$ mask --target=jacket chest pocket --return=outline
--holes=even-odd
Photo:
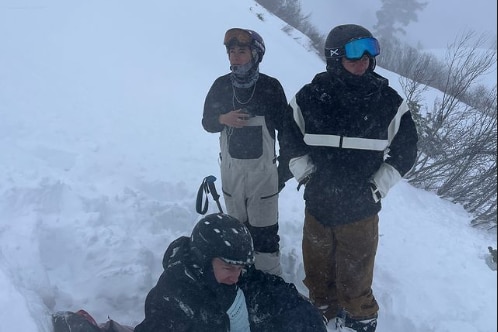
[[[242,128],[234,129],[228,140],[228,150],[231,157],[237,159],[257,159],[261,157],[263,153],[263,147],[262,126],[258,125],[259,126],[247,126]]]

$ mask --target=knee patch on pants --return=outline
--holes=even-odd
[[[280,238],[278,234],[278,224],[270,226],[262,227],[255,227],[250,225],[249,223],[245,223],[245,225],[249,230],[253,239],[254,249],[255,251],[263,253],[271,253],[279,251],[279,242]]]

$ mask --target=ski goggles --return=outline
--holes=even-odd
[[[345,44],[343,48],[334,48],[326,49],[327,53],[327,57],[343,57],[343,56],[349,60],[358,60],[362,58],[365,53],[368,53],[372,58],[380,54],[380,47],[378,42],[376,38],[370,37],[353,40]]]
[[[251,43],[253,39],[252,35],[247,31],[243,29],[237,28],[233,28],[226,31],[224,39],[224,45],[227,47],[234,44],[240,45],[249,46]]]

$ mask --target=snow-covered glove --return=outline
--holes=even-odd
[[[381,198],[385,198],[389,190],[402,178],[400,174],[394,167],[389,164],[384,162],[374,175],[370,181],[371,185],[372,196],[375,202],[379,202]]]
[[[308,154],[302,156],[291,159],[289,163],[289,168],[292,173],[298,182],[299,184],[296,190],[299,190],[301,186],[306,184],[309,180],[316,169],[311,159]]]
[[[309,182],[311,178],[313,173],[310,174],[305,177],[298,183],[297,190],[298,191],[300,190],[301,186],[305,185]]]
[[[375,184],[376,183],[371,182],[370,185],[370,187],[372,194],[373,199],[375,203],[379,202],[381,200],[382,196],[378,188]]]

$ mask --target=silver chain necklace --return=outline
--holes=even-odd
[[[252,99],[254,95],[257,81],[256,81],[253,86],[253,89],[251,94],[248,99],[244,102],[240,101],[236,94],[235,88],[232,84],[233,96],[232,100],[234,108],[235,108],[235,99],[239,104],[244,105],[250,102]]]

